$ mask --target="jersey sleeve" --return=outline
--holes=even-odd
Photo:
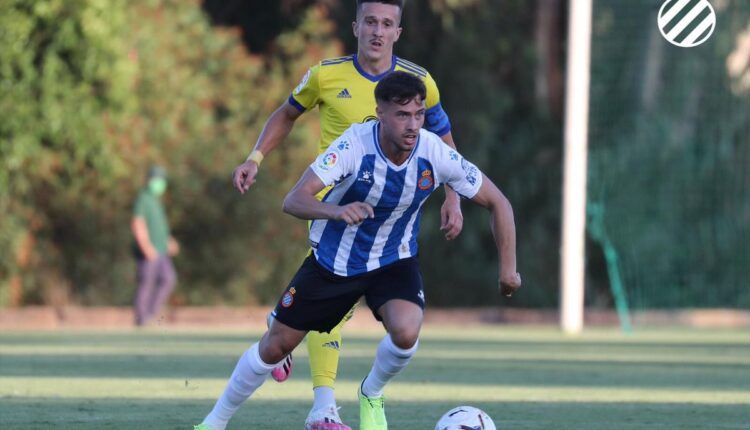
[[[451,131],[451,125],[447,114],[441,104],[439,91],[436,83],[429,72],[424,79],[426,90],[426,98],[425,102],[426,110],[424,128],[440,136],[443,136]]]
[[[463,197],[471,199],[476,195],[481,187],[483,177],[482,173],[474,164],[467,160],[456,151],[440,141],[438,146],[438,142],[434,142],[439,152],[437,159],[439,164],[437,180],[441,183],[447,184]]]
[[[355,161],[356,155],[352,143],[353,135],[349,129],[338,138],[332,142],[326,151],[319,155],[316,159],[310,166],[313,171],[321,180],[326,187],[334,184],[353,173],[355,168]]]
[[[144,192],[140,192],[137,197],[133,209],[133,217],[146,217],[146,199],[143,193]]]
[[[297,108],[300,112],[304,112],[316,106],[320,100],[320,93],[319,78],[320,66],[319,64],[310,68],[303,77],[288,99],[289,104]]]

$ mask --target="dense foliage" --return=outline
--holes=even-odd
[[[176,259],[180,280],[175,302],[193,304],[272,302],[306,253],[306,224],[280,213],[281,199],[314,155],[318,128],[316,112],[301,117],[287,143],[265,161],[256,187],[242,197],[230,187],[229,173],[248,154],[269,114],[282,103],[308,66],[321,59],[355,51],[351,28],[355,2],[285,0],[277,2],[227,1],[125,0],[0,0],[0,281],[0,306],[38,303],[128,304],[135,288],[129,225],[133,200],[150,164],[164,165],[171,175],[165,205],[183,253]],[[682,268],[713,261],[707,276],[717,276],[723,261],[740,262],[746,237],[731,230],[731,215],[746,212],[746,184],[740,178],[747,165],[746,149],[747,109],[741,69],[732,81],[721,69],[749,15],[732,4],[722,15],[738,17],[695,55],[695,61],[679,63],[676,51],[654,51],[659,36],[641,31],[654,13],[650,0],[640,1],[641,9],[613,0],[595,2],[592,80],[592,200],[605,203],[606,225],[620,251],[634,257],[626,261],[627,285],[635,285],[653,260],[664,285]],[[562,0],[482,2],[475,0],[409,0],[404,11],[402,36],[395,53],[427,68],[437,80],[459,150],[487,173],[513,201],[518,229],[519,261],[526,287],[512,305],[549,307],[557,304],[562,143],[561,114],[566,2]],[[496,294],[496,260],[485,211],[464,203],[465,229],[456,241],[446,242],[438,228],[442,191],[427,206],[422,224],[421,261],[431,305],[488,305],[506,303]],[[707,204],[667,198],[687,191],[688,174],[660,192],[659,211],[684,218],[669,228],[636,198],[660,177],[664,163],[698,174],[701,182],[711,182],[711,193],[730,185],[739,198],[715,212],[722,199]],[[721,244],[711,255],[684,253],[677,262],[659,257],[681,228],[694,222],[700,234]],[[607,274],[599,247],[589,246],[589,302],[608,307]],[[726,291],[712,305],[731,303],[740,275],[726,277]],[[674,61],[673,79],[654,78],[652,67]],[[694,129],[698,108],[714,99],[701,121],[717,126]],[[696,89],[688,84],[696,73],[713,83]],[[738,173],[737,180],[716,174],[715,163]],[[694,290],[711,279],[698,276],[687,282]],[[715,149],[707,152],[700,143],[717,136]],[[648,155],[658,156],[661,161],[641,168]],[[722,93],[727,103],[707,96]],[[680,159],[685,150],[696,156]]]

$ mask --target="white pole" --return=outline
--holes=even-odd
[[[563,198],[561,278],[562,283],[561,302],[561,327],[565,333],[578,333],[583,329],[584,293],[584,273],[587,175],[587,143],[590,71],[590,55],[592,0],[572,0],[570,4],[565,125],[565,146]]]

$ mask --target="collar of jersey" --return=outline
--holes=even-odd
[[[380,122],[376,120],[374,125],[373,123],[373,135],[374,145],[379,156],[386,162],[388,166],[395,170],[401,170],[407,166],[417,151],[421,138],[421,133],[418,133],[417,142],[410,155],[409,158],[400,165],[397,165],[387,158],[383,152],[379,144],[379,138]]]
[[[364,77],[373,82],[377,82],[384,77],[390,73],[395,69],[396,63],[396,57],[394,54],[392,57],[391,65],[390,69],[380,74],[376,75],[372,75],[363,70],[361,66],[358,61],[358,57],[356,53],[353,56],[353,64],[356,70]]]

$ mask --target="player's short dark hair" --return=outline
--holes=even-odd
[[[385,4],[394,5],[398,6],[401,11],[403,10],[404,2],[404,0],[357,0],[357,11],[359,11],[363,3],[380,3]]]
[[[426,97],[426,87],[422,80],[418,77],[412,74],[401,71],[396,71],[389,74],[378,82],[375,89],[375,95],[376,101],[389,102],[393,102],[404,105],[418,97],[422,102]]]

